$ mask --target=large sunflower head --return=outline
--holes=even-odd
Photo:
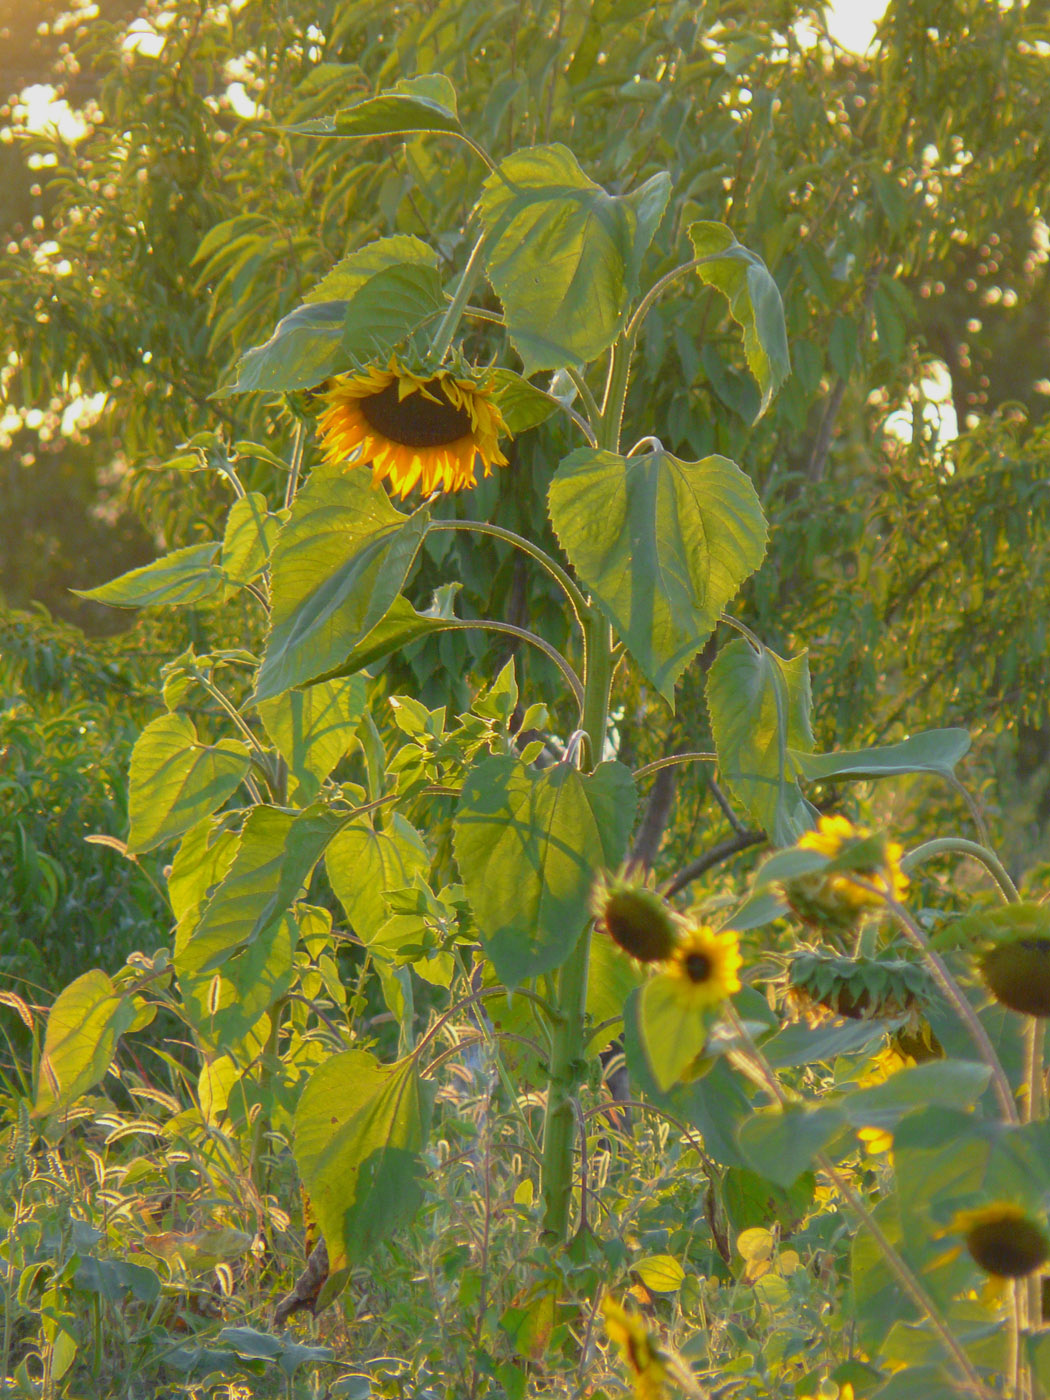
[[[718,1004],[740,989],[739,969],[742,961],[737,934],[731,930],[717,931],[708,925],[700,924],[687,929],[667,965],[667,973],[678,983],[676,999],[691,1010],[698,1010]]]
[[[326,405],[317,426],[326,461],[337,464],[351,458],[351,465],[370,461],[375,483],[387,479],[394,493],[404,498],[418,483],[426,495],[437,489],[448,493],[476,485],[476,461],[480,460],[486,477],[494,467],[507,465],[507,459],[499,449],[497,437],[507,432],[499,409],[492,398],[492,382],[448,368],[416,374],[392,356],[385,370],[375,366],[333,379],[321,396]]]

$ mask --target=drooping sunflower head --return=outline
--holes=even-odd
[[[902,850],[899,844],[875,837],[865,828],[855,826],[844,816],[822,816],[815,830],[805,833],[797,842],[797,849],[813,851],[837,861],[856,851],[864,860],[854,868],[826,873],[819,871],[785,882],[785,895],[792,908],[805,922],[843,932],[853,928],[864,909],[881,906],[884,896],[900,901],[907,891],[908,881],[900,866]]]
[[[691,1009],[698,1010],[718,1004],[740,989],[739,969],[742,961],[737,934],[731,930],[717,931],[704,923],[687,928],[667,966],[667,971],[678,983],[677,1000]]]
[[[375,484],[387,479],[393,492],[404,498],[418,484],[426,495],[438,489],[448,493],[476,485],[476,463],[480,459],[485,477],[494,467],[508,465],[497,440],[506,430],[499,408],[493,400],[491,382],[448,367],[427,373],[414,373],[393,356],[385,369],[375,367],[334,378],[321,396],[326,406],[319,419],[318,430],[325,459],[330,462],[371,462]]]
[[[625,953],[643,963],[663,962],[671,958],[678,944],[681,920],[648,884],[627,875],[606,875],[598,878],[592,893],[591,908],[598,925]]]
[[[997,1278],[1021,1278],[1033,1273],[1050,1258],[1050,1241],[1044,1228],[1021,1208],[1013,1203],[1000,1201],[976,1210],[958,1212],[952,1222],[952,1230],[963,1235],[967,1249],[977,1266],[986,1273]]]
[[[999,1002],[1011,1009],[1035,1017],[1050,1017],[1050,938],[1043,936],[1026,937],[1020,936],[996,944],[983,953],[979,960],[980,973],[985,984]]]

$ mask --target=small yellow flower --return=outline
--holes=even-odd
[[[678,944],[681,921],[678,915],[666,905],[656,892],[641,881],[618,876],[602,876],[596,882],[592,895],[591,908],[599,929],[606,933],[626,953],[642,963],[663,962],[671,958]]]
[[[508,464],[498,445],[498,436],[507,432],[499,409],[493,400],[491,382],[441,368],[428,376],[415,375],[392,356],[386,369],[373,366],[363,371],[334,378],[322,396],[326,406],[317,425],[325,459],[336,464],[352,459],[350,465],[371,461],[374,483],[387,479],[394,493],[404,498],[418,483],[426,495],[437,489],[450,493],[476,485],[476,460],[480,458],[486,478],[494,467]]]
[[[693,1011],[716,1005],[740,989],[741,983],[738,974],[742,962],[737,934],[733,930],[717,931],[704,923],[687,929],[667,965],[666,971],[677,984],[675,1000],[682,1006]]]
[[[884,897],[902,900],[908,888],[908,880],[899,866],[903,852],[899,843],[885,841],[877,864],[854,871],[836,871],[829,874],[818,871],[785,883],[785,895],[795,912],[808,923],[845,931],[853,926],[863,909],[881,906]],[[797,849],[814,851],[831,859],[839,858],[852,845],[871,839],[872,833],[866,828],[856,827],[844,816],[822,816],[816,829],[805,833],[797,842]]]
[[[958,1212],[951,1223],[951,1231],[962,1234],[969,1253],[980,1269],[996,1278],[1021,1278],[1033,1273],[1050,1258],[1050,1241],[1044,1229],[1021,1208],[1013,1203],[1000,1201],[976,1210]]]

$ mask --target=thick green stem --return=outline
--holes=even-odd
[[[553,1241],[564,1241],[568,1236],[572,1214],[573,1161],[577,1124],[574,1102],[586,1064],[584,1028],[591,934],[590,925],[583,930],[559,977],[556,1017],[554,1021],[543,1148],[542,1185],[544,1234]],[[591,769],[601,760],[607,722],[612,669],[610,626],[595,608],[591,607],[585,621],[587,656],[583,722]]]

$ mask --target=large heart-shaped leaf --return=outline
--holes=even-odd
[[[331,1057],[314,1072],[301,1097],[295,1120],[294,1156],[328,1250],[330,1266],[334,1274],[368,1257],[375,1245],[414,1214],[421,1200],[423,1168],[420,1155],[428,1133],[432,1094],[420,1082],[414,1058],[386,1068],[365,1051],[354,1049]]]
[[[259,705],[259,714],[268,735],[287,763],[290,777],[294,780],[297,799],[301,804],[311,801],[338,762],[350,749],[365,708],[366,686],[364,678],[356,676],[331,680],[284,693]]]
[[[489,234],[488,276],[504,307],[509,337],[523,360],[526,377],[538,370],[588,363],[612,343],[625,323],[630,298],[637,290],[640,263],[662,216],[671,189],[668,175],[658,174],[630,196],[612,196],[585,175],[572,152],[560,144],[521,149],[506,157],[486,180],[478,211]]]
[[[408,517],[395,510],[385,492],[373,488],[367,471],[323,464],[313,471],[298,496],[289,521],[282,530],[273,554],[271,631],[256,687],[256,701],[268,698],[332,672],[384,616],[400,592],[427,528],[429,517],[425,508]]]
[[[79,977],[62,991],[52,1006],[48,1018],[33,1115],[35,1119],[68,1107],[81,1095],[102,1081],[113,1059],[119,1036],[131,1027],[136,1015],[136,1006],[132,998],[120,995],[105,972],[94,969]]]
[[[764,558],[767,525],[750,479],[730,460],[715,455],[698,462],[683,462],[663,450],[630,457],[586,448],[575,451],[561,462],[549,489],[550,516],[558,538],[578,574],[645,675],[672,704],[675,680],[712,633],[721,611]]]
[[[484,947],[501,979],[510,987],[561,965],[572,951],[588,919],[590,891],[598,868],[618,866],[625,852],[637,800],[630,771],[616,763],[603,763],[589,776],[561,763],[538,774],[511,756],[502,755],[482,760],[467,773],[454,824],[454,850]]]

